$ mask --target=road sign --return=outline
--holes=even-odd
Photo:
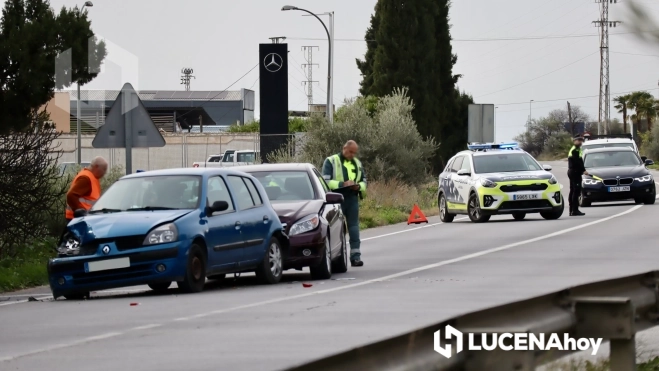
[[[468,143],[493,143],[495,140],[495,127],[494,122],[495,108],[493,104],[470,104],[468,110]]]
[[[111,108],[105,120],[105,123],[99,129],[92,143],[93,148],[126,148],[126,174],[132,173],[132,148],[163,147],[166,143],[140,99],[137,93],[130,83],[126,83]]]

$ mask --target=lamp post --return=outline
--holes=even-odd
[[[305,9],[304,9],[289,5],[282,7],[281,11],[297,10],[305,12],[315,17],[323,26],[326,32],[328,40],[328,63],[327,86],[327,100],[326,115],[327,119],[331,122],[332,116],[331,97],[331,93],[332,59],[332,38],[328,29],[324,22],[314,13]]]
[[[331,72],[330,74],[333,78],[334,72],[335,49],[334,36],[334,11],[331,12],[319,13],[315,15],[321,16],[325,16],[325,15],[329,16],[329,30],[331,37],[331,59],[330,68]],[[331,109],[327,112],[330,112],[329,121],[331,124],[333,121],[333,113],[334,105],[333,101],[334,95],[333,79],[332,79],[330,87],[328,91],[330,98],[330,105]],[[308,14],[303,16],[309,16]]]
[[[534,100],[530,100],[529,105],[529,119],[527,125],[527,132],[529,131],[532,118],[532,102],[534,102]]]
[[[77,164],[81,166],[81,123],[80,119],[81,113],[81,92],[79,80],[77,82],[77,112],[76,117],[77,139]],[[80,13],[81,14],[85,7],[93,7],[93,3],[90,1],[86,1],[81,8]]]

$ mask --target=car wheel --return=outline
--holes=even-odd
[[[332,269],[331,246],[330,241],[329,236],[325,240],[325,245],[323,253],[323,258],[320,263],[316,266],[310,267],[311,275],[313,279],[318,280],[327,279],[331,278],[332,274]]]
[[[468,215],[471,221],[475,223],[482,223],[486,222],[490,219],[490,215],[484,215],[481,210],[477,194],[473,193],[469,196],[468,207]]]
[[[80,292],[63,295],[67,300],[79,300],[90,299],[90,292],[88,291],[84,292]]]
[[[226,275],[224,274],[218,274],[216,275],[209,276],[207,277],[209,280],[213,280],[217,281],[225,279]]]
[[[591,205],[591,201],[585,198],[582,192],[579,196],[579,206],[582,207],[590,207]]]
[[[348,271],[348,266],[349,266],[348,262],[349,258],[347,247],[345,232],[345,223],[341,230],[340,236],[341,242],[341,251],[340,255],[332,264],[332,272],[339,273],[344,273]]]
[[[526,215],[526,213],[522,212],[516,212],[512,214],[512,215],[514,219],[520,221],[524,219]]]
[[[171,282],[163,282],[159,283],[151,283],[147,285],[154,291],[159,292],[163,292],[168,290],[171,285]]]
[[[446,199],[445,195],[443,193],[440,195],[439,202],[439,206],[440,220],[444,223],[450,223],[454,220],[455,216],[454,214],[450,214],[448,211]]]
[[[564,210],[565,206],[564,199],[561,195],[561,205],[557,207],[556,207],[551,211],[541,212],[540,214],[544,219],[549,220],[556,220],[560,218],[564,212]]]
[[[257,277],[262,283],[275,284],[281,280],[283,272],[283,257],[280,243],[276,237],[272,237],[269,243],[264,257],[256,272]]]
[[[190,248],[188,255],[188,258],[184,281],[177,282],[178,287],[185,293],[195,293],[200,292],[203,290],[206,278],[206,260],[200,245],[193,244]]]

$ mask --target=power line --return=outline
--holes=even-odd
[[[552,99],[544,100],[534,100],[534,103],[540,103],[560,101],[569,100],[573,100],[593,98],[598,98],[600,95],[589,95],[591,96],[569,97]],[[523,102],[509,103],[497,103],[496,106],[519,105],[528,105],[528,101]],[[631,91],[617,92],[611,94],[615,95],[619,95],[633,93],[635,90]],[[643,89],[641,90],[650,91],[659,90],[659,88],[654,88],[650,89]],[[514,112],[512,111],[497,111],[500,112]],[[528,109],[524,109],[525,112]]]
[[[618,52],[610,51],[610,53],[618,54],[629,55],[637,56],[654,57],[659,57],[659,55],[642,54],[630,53],[622,52]]]

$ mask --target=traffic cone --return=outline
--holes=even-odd
[[[428,220],[420,209],[417,204],[415,204],[410,215],[408,219],[408,225],[413,224],[429,223],[428,222]]]

